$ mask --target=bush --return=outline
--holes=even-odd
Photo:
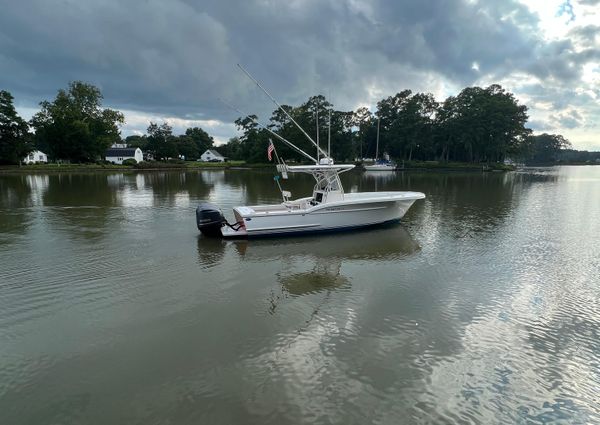
[[[129,159],[125,159],[122,163],[122,165],[130,166],[134,166],[138,163],[137,162],[134,158],[127,158]]]
[[[133,166],[137,169],[177,169],[186,168],[185,162],[179,163],[164,162],[150,161],[143,161]]]

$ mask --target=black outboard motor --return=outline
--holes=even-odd
[[[225,222],[224,216],[219,208],[213,204],[206,202],[201,202],[196,209],[196,219],[198,228],[204,236],[211,237],[222,237],[221,229]]]

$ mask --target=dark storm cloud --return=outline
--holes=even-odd
[[[334,102],[342,107],[352,107],[358,102],[368,100],[373,88],[388,96],[405,88],[422,91],[432,90],[431,81],[446,81],[461,87],[476,83],[483,73],[498,79],[518,70],[544,78],[572,81],[578,77],[584,62],[597,55],[597,51],[577,52],[571,41],[544,43],[538,38],[537,17],[515,1],[418,0],[408,1],[330,0],[168,1],[153,0],[125,2],[114,0],[64,1],[25,0],[4,5],[0,19],[0,85],[31,105],[54,96],[57,90],[72,80],[90,81],[102,89],[107,103],[116,108],[175,115],[182,118],[220,119],[230,122],[235,116],[217,101],[222,97],[248,111],[266,113],[274,108],[234,66],[238,62],[244,64],[284,103],[298,104],[312,94],[333,92]]]
[[[15,3],[0,17],[0,52],[12,61],[2,63],[1,84],[33,96],[48,95],[71,80],[80,79],[95,83],[103,89],[106,98],[120,106],[129,105],[149,110],[164,108],[169,109],[181,104],[194,105],[194,98],[190,94],[210,96],[211,88],[220,84],[221,64],[228,60],[227,35],[224,27],[208,15],[196,12],[188,6],[179,2],[167,5],[163,2],[137,2],[125,7],[114,1],[52,3],[43,1]]]

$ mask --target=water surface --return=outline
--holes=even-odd
[[[425,192],[428,199],[415,203],[400,225],[353,233],[311,237],[239,241],[212,240],[201,237],[195,227],[194,209],[199,200],[215,201],[229,214],[231,206],[277,201],[279,194],[269,171],[230,171],[65,174],[0,176],[0,424],[289,424],[500,423],[600,423],[600,167],[565,167],[508,173],[400,173],[387,175],[347,173],[342,176],[346,190],[415,190]],[[312,190],[312,181],[302,177],[284,182],[296,198]]]

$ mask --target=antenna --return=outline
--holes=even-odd
[[[300,130],[308,139],[312,143],[317,147],[318,151],[325,155],[324,151],[320,149],[318,145],[306,132],[291,116],[267,91],[244,67],[239,64],[236,65],[258,86],[272,101]]]

